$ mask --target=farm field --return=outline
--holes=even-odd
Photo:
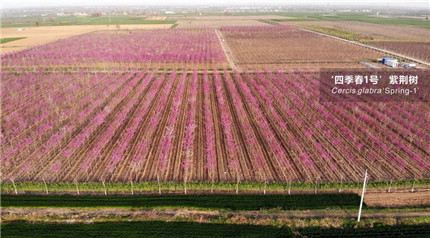
[[[189,16],[186,15],[182,16],[172,16],[167,18],[167,19],[172,20],[197,20],[195,21],[202,20],[252,20],[265,19],[269,20],[274,18],[287,19],[291,19],[292,17],[276,15],[238,15],[234,16],[226,15],[218,15],[198,16]]]
[[[288,19],[291,17],[283,16],[267,15],[251,16],[247,15],[239,16],[224,16],[214,15],[212,16],[182,16],[170,17],[167,19],[177,20],[178,28],[188,28],[203,27],[220,29],[221,27],[230,26],[268,26],[269,24],[259,20],[269,20],[272,18],[277,18]]]
[[[1,40],[0,44],[5,44],[5,43],[14,41],[18,40],[25,39],[25,37],[13,37],[9,38],[1,38]]]
[[[352,41],[356,41],[362,43],[381,49],[386,50],[410,57],[416,60],[421,60],[425,62],[430,62],[429,50],[430,44],[430,29],[406,26],[385,26],[382,28],[376,24],[366,23],[340,22],[302,22],[297,26],[313,31],[319,32]],[[293,23],[284,23],[287,25],[296,25]],[[419,67],[425,67],[425,65],[419,65]]]
[[[365,201],[367,205],[374,207],[391,207],[414,206],[430,206],[430,199],[428,199],[430,196],[430,191],[417,192],[411,193],[409,189],[393,193],[384,193],[378,192],[370,193],[366,194]]]
[[[58,40],[94,31],[109,30],[118,30],[117,26],[113,25],[105,26],[107,25],[85,25],[83,26],[51,26],[29,27],[24,27],[2,28],[2,37],[7,38],[27,37],[26,39],[5,43],[0,45],[0,50],[1,54],[19,51],[30,47],[37,46],[52,42]],[[138,29],[142,30],[157,29],[165,29],[171,27],[171,24],[160,24],[152,25],[121,25],[119,29]],[[1,67],[4,67],[3,63]]]
[[[224,27],[221,31],[238,65],[244,69],[254,69],[267,68],[271,69],[314,68],[318,69],[322,67],[329,68],[357,68],[364,67],[359,64],[360,61],[368,61],[384,57],[381,53],[358,46],[339,41],[312,33],[303,31],[298,28],[290,26],[274,26],[265,27]]]
[[[6,18],[2,21],[1,26],[3,28],[33,27],[60,26],[82,26],[89,25],[93,26],[98,25],[105,25],[103,26],[112,25],[144,25],[151,24],[149,25],[160,24],[173,24],[176,22],[173,20],[167,20],[163,17],[134,15],[131,16],[125,15],[122,16],[118,15],[109,16],[104,15],[100,16],[52,16],[48,18],[46,17],[28,17],[22,18],[18,17],[12,18]]]
[[[372,180],[397,180],[429,178],[429,105],[426,101],[410,103],[387,103],[383,106],[375,102],[347,103],[319,103],[319,92],[318,73],[300,73],[286,74],[279,71],[252,71],[243,73],[226,71],[200,72],[152,70],[141,70],[100,72],[95,70],[82,71],[77,73],[40,71],[36,72],[2,72],[3,83],[9,90],[4,92],[2,103],[2,121],[3,137],[1,173],[3,181],[45,181],[49,182],[100,181],[171,181],[183,182],[193,181],[320,182],[361,181],[363,170],[368,169]]]
[[[316,11],[301,13],[294,8],[284,12],[282,7],[266,8],[258,15],[252,13],[261,6],[255,5],[249,9],[232,7],[218,13],[204,6],[194,9],[169,7],[91,8],[8,10],[2,23],[1,62],[0,206],[1,234],[5,237],[233,237],[293,237],[358,236],[367,237],[426,236],[430,231],[430,88],[430,72],[423,61],[409,71],[411,88],[418,77],[419,93],[410,97],[403,95],[388,101],[379,93],[358,99],[347,93],[343,96],[334,95],[328,82],[323,81],[326,68],[336,68],[335,73],[362,72],[357,69],[377,67],[373,72],[386,76],[395,71],[380,63],[381,58],[391,56],[407,62],[407,55],[429,62],[429,27],[422,14],[410,17],[377,16],[375,12],[343,13],[342,9],[327,13]]]
[[[106,236],[117,233],[121,234],[125,232],[142,236],[146,235],[171,236],[179,233],[170,229],[175,227],[185,234],[204,235],[212,227],[218,227],[217,236],[233,232],[249,236],[252,230],[252,235],[261,236],[260,232],[265,231],[274,236],[292,234],[310,235],[347,234],[352,235],[373,234],[377,235],[387,231],[405,234],[425,234],[428,230],[429,208],[411,207],[399,209],[364,208],[364,217],[360,223],[355,223],[356,208],[359,198],[356,194],[324,194],[316,195],[161,195],[107,196],[33,195],[2,195],[2,235],[26,236],[29,228],[33,230],[32,236],[36,237],[51,229],[66,231],[74,229],[73,234],[79,233],[86,236],[96,234]],[[51,232],[51,236],[57,236],[56,232]],[[109,233],[102,233],[107,229]]]
[[[208,68],[227,67],[226,60],[218,39],[214,31],[204,29],[200,29],[176,30],[128,31],[101,31],[84,34],[53,42],[49,44],[34,47],[12,54],[2,55],[2,67],[61,66],[116,66],[163,67],[170,68],[185,67]]]
[[[394,235],[403,236],[422,236],[430,233],[430,227],[427,225],[417,225],[381,226],[357,228],[352,227],[342,228],[330,228],[322,229],[318,227],[300,228],[294,229],[286,227],[267,226],[261,225],[232,224],[201,223],[178,221],[169,222],[159,221],[145,221],[141,222],[99,222],[91,224],[75,223],[76,224],[40,223],[12,222],[2,223],[2,228],[4,236],[19,237],[45,237],[47,232],[53,237],[99,236],[108,237],[118,237],[125,233],[129,236],[138,237],[181,237],[191,235],[201,237],[212,237],[214,233],[219,237],[231,237],[231,233],[237,236],[252,237],[283,237],[312,236],[339,236],[346,237],[363,236],[386,237]]]
[[[278,228],[270,226],[239,225],[231,224],[211,224],[188,222],[143,221],[145,222],[107,222],[91,224],[92,225],[79,223],[75,224],[37,223],[25,223],[21,222],[3,223],[1,225],[3,235],[9,237],[45,237],[48,231],[51,237],[74,237],[78,236],[89,237],[87,236],[95,237],[122,237],[125,233],[129,237],[181,237],[191,235],[201,237],[213,237],[213,234],[217,234],[217,237],[231,237],[232,233],[237,235],[246,236],[252,236],[256,237],[270,234],[274,237],[289,234]]]
[[[292,25],[296,26],[301,25],[314,25],[332,28],[345,31],[351,32],[357,34],[359,39],[368,40],[393,40],[416,41],[430,41],[430,29],[423,28],[410,26],[392,25],[384,25],[383,27],[379,24],[370,23],[354,21],[312,21],[308,22],[283,22],[280,24],[287,25]]]
[[[430,41],[428,42],[406,42],[386,41],[367,41],[369,42],[364,42],[369,45],[399,53],[405,55],[430,63]],[[430,29],[429,31],[429,37],[430,35]]]
[[[44,196],[46,195],[1,195],[2,207],[35,207],[96,208],[110,207],[111,208],[131,208],[144,210],[169,208],[182,209],[214,210],[216,209],[228,211],[251,211],[276,209],[284,211],[289,210],[306,210],[329,209],[354,209],[359,202],[360,198],[357,194],[329,194],[307,195],[297,194],[289,196],[285,195],[226,195],[214,194],[212,195],[142,195],[130,196],[118,195],[106,196],[88,195],[84,196],[62,195]]]
[[[404,26],[424,28],[430,29],[429,21],[425,19],[424,15],[421,17],[415,17],[399,16],[396,14],[389,16],[382,17],[363,14],[338,13],[334,14],[303,12],[299,13],[293,13],[283,14],[294,18],[290,19],[277,18],[270,20],[282,24],[288,22],[319,22],[323,21],[338,22],[351,22],[360,24],[361,22],[366,23],[376,24],[382,27],[391,26]]]
[[[196,20],[192,19],[186,20],[179,20],[177,21],[178,25],[178,28],[194,28],[198,27],[215,28],[220,28],[226,26],[268,26],[268,24],[260,21],[257,20],[259,19],[230,19],[226,18],[228,19],[208,19]]]

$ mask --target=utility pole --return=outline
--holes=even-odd
[[[366,187],[367,177],[367,169],[366,169],[363,183],[363,187],[362,192],[360,205],[359,209],[358,218],[357,222],[360,222],[361,215],[362,211],[362,208],[364,197]]]

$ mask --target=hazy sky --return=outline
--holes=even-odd
[[[132,0],[75,0],[71,1],[59,0],[2,0],[2,8],[17,8],[40,7],[71,6],[101,6],[124,5],[188,5],[194,4],[197,5],[214,5],[237,4],[249,5],[256,4],[281,4],[285,5],[290,4],[316,4],[314,3],[323,4],[336,5],[343,4],[366,5],[373,6],[377,5],[382,6],[388,6],[393,7],[398,6],[426,8],[429,9],[430,0],[414,0],[410,1],[406,0],[333,0],[324,0],[320,1],[310,0],[270,0],[266,1],[258,0],[220,0],[216,1],[210,0],[160,0],[156,1]]]

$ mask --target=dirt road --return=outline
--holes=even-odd
[[[228,62],[229,62],[230,67],[234,70],[240,70],[231,52],[231,51],[226,43],[225,39],[222,34],[219,30],[215,30],[215,31],[217,35],[223,50]]]
[[[72,219],[76,221],[84,221],[107,218],[126,218],[135,220],[156,219],[184,218],[202,220],[237,217],[244,217],[257,220],[272,219],[297,219],[330,218],[356,218],[358,213],[349,211],[336,211],[314,210],[277,212],[265,211],[205,211],[182,209],[164,209],[142,210],[118,208],[79,209],[73,208],[4,208],[1,217],[3,221],[18,219],[49,219],[53,220]],[[414,211],[404,211],[382,212],[369,211],[363,210],[362,218],[396,218],[419,217],[430,217],[430,208]]]

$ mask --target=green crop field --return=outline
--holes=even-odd
[[[84,196],[62,195],[53,195],[49,196],[41,195],[1,195],[1,207],[120,207],[143,208],[147,209],[152,208],[166,207],[211,209],[238,210],[250,210],[271,209],[296,210],[319,209],[333,208],[348,209],[357,208],[360,201],[359,195],[353,194],[330,194],[302,195],[299,194],[295,195],[144,195],[126,196],[122,195],[112,196],[104,196],[88,195]]]
[[[172,24],[176,23],[176,20],[148,20],[143,17],[127,16],[102,16],[98,17],[80,16],[74,17],[59,17],[46,19],[40,18],[9,19],[3,19],[1,26],[2,28],[19,27],[42,26],[57,26],[80,25],[123,25],[146,24]]]
[[[357,41],[359,41],[360,37],[358,34],[351,32],[343,30],[327,27],[320,26],[316,25],[303,25],[299,26],[302,27],[306,29],[334,36],[348,40]]]
[[[83,224],[64,224],[42,223],[10,223],[2,224],[2,236],[7,237],[47,237],[47,233],[51,237],[230,237],[233,235],[239,237],[278,237],[290,234],[288,229],[281,229],[271,226],[240,225],[228,224],[207,224],[201,223],[179,222],[147,221],[143,222],[121,222],[115,223],[109,222],[105,223]]]
[[[308,182],[280,183],[274,182],[266,184],[266,191],[281,191],[286,193],[289,190],[293,191],[313,190],[361,189],[362,182],[338,182],[320,183],[317,184]],[[15,186],[18,192],[37,192],[44,193],[47,187],[49,192],[59,192],[76,193],[76,184],[67,182],[51,183],[46,183],[46,188],[44,182],[15,182]],[[226,182],[217,182],[213,184],[210,182],[196,181],[188,182],[187,190],[208,191],[212,190],[219,191],[229,191],[234,192],[236,188],[236,183]],[[131,183],[110,182],[105,184],[106,189],[109,194],[114,193],[131,193]],[[391,186],[396,187],[430,186],[430,179],[418,179],[414,180],[392,181]],[[132,184],[135,192],[146,192],[154,193],[158,192],[158,184],[154,181],[142,182]],[[82,182],[77,185],[81,192],[96,192],[100,193],[104,192],[104,187],[102,183],[98,182]],[[250,182],[241,182],[238,186],[238,191],[261,191],[263,194],[264,183]],[[183,183],[171,181],[172,182],[160,182],[160,189],[163,191],[184,191]],[[388,188],[390,185],[390,181],[370,181],[366,184],[368,188]],[[1,184],[1,191],[4,193],[13,193],[15,188],[11,182],[6,182]]]
[[[394,237],[398,236],[419,237],[424,237],[430,233],[430,225],[424,225],[381,226],[361,228],[348,227],[323,229],[319,227],[301,228],[293,228],[284,226],[278,227],[272,226],[250,225],[226,224],[203,223],[181,222],[147,221],[141,222],[111,222],[84,224],[29,223],[22,222],[2,223],[2,237],[48,237],[64,237],[233,237],[303,237],[324,237],[328,236],[345,237],[355,237],[359,236],[368,237]]]
[[[16,37],[12,38],[1,38],[0,40],[0,44],[4,44],[5,43],[14,41],[22,39],[24,39],[27,37]]]
[[[370,23],[386,25],[400,25],[420,27],[426,28],[430,28],[430,21],[426,20],[414,19],[408,18],[394,17],[388,18],[376,17],[360,14],[335,14],[337,15],[318,13],[293,13],[291,14],[286,14],[287,16],[294,17],[289,19],[271,19],[272,21],[279,22],[309,21],[356,21]]]

